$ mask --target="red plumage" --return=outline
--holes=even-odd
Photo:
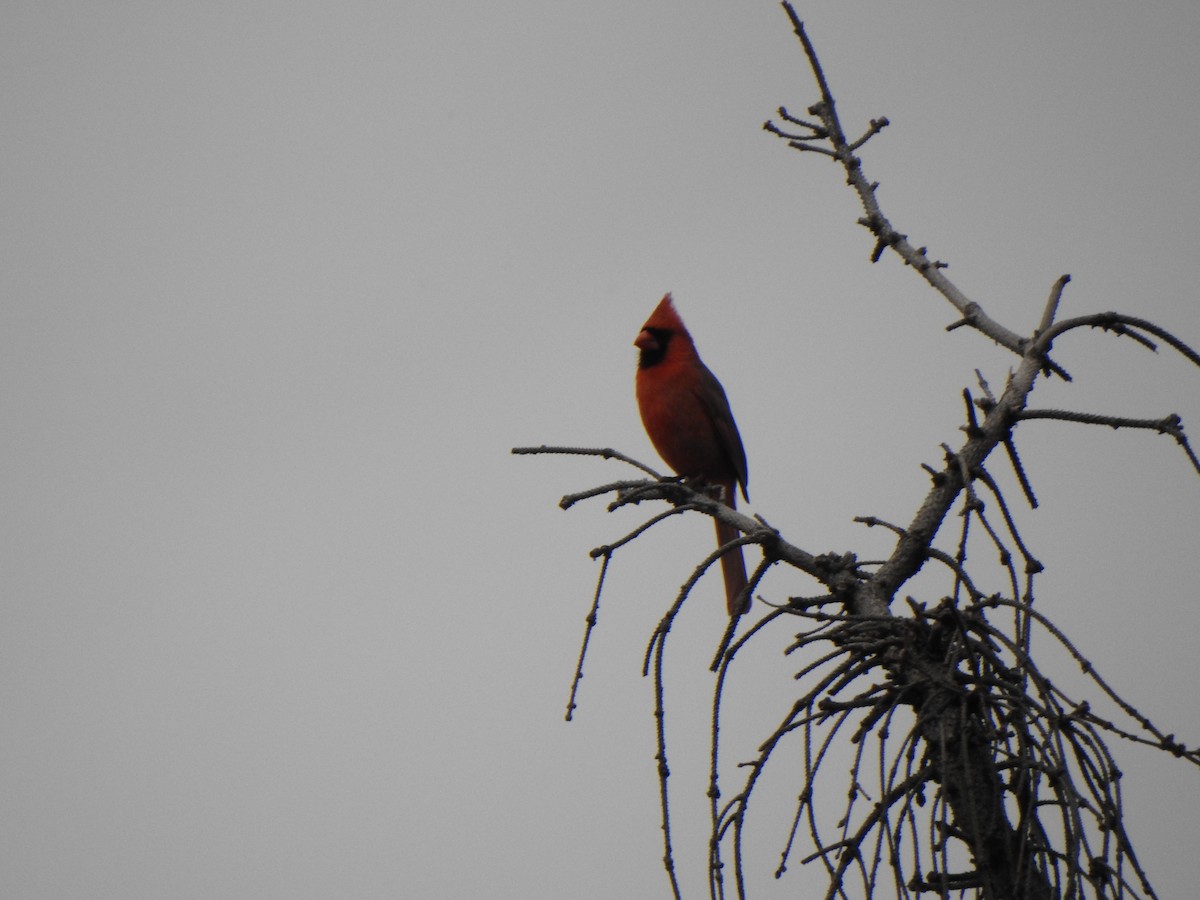
[[[738,485],[747,501],[747,466],[743,445],[722,385],[700,359],[694,344],[669,295],[665,295],[641,329],[634,343],[640,350],[636,379],[636,394],[641,417],[650,440],[664,461],[678,474],[691,480],[723,487],[723,501],[734,508]],[[720,557],[729,613],[737,616],[749,609],[750,597],[738,602],[748,580],[740,546]],[[740,536],[735,528],[716,521],[718,547]]]

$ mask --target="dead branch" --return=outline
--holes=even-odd
[[[1172,333],[1146,320],[1110,311],[1058,320],[1069,275],[1052,284],[1037,327],[1026,337],[1000,324],[945,275],[946,265],[910,243],[885,215],[857,152],[889,124],[876,117],[856,139],[848,141],[829,82],[802,22],[788,2],[783,3],[809,64],[820,98],[800,118],[779,107],[780,124],[768,121],[763,128],[801,152],[821,154],[839,163],[865,212],[859,222],[875,236],[872,262],[890,249],[953,305],[960,317],[949,328],[969,326],[1017,355],[1019,361],[997,394],[977,371],[981,398],[963,390],[964,422],[957,446],[945,445],[941,467],[927,466],[931,488],[906,526],[866,516],[856,520],[892,531],[896,543],[886,559],[866,563],[850,552],[819,553],[792,544],[762,519],[745,516],[714,498],[704,486],[683,483],[610,448],[525,447],[513,453],[590,455],[631,465],[650,478],[615,481],[561,498],[562,509],[595,497],[611,497],[609,511],[655,501],[668,504],[618,540],[591,551],[602,563],[566,713],[571,718],[608,567],[619,550],[665,518],[695,511],[735,527],[743,536],[709,554],[693,569],[647,643],[642,674],[652,676],[664,863],[675,898],[681,896],[673,854],[664,673],[669,632],[701,575],[734,545],[756,545],[764,554],[747,589],[753,594],[768,568],[788,564],[821,585],[818,595],[759,606],[769,610],[757,622],[734,618],[720,640],[714,662],[709,787],[711,827],[708,858],[712,897],[725,897],[725,853],[731,853],[736,895],[747,896],[742,845],[747,808],[764,772],[787,743],[801,741],[802,782],[791,831],[786,837],[777,876],[785,871],[803,827],[814,849],[800,861],[825,867],[829,898],[850,896],[846,882],[856,878],[865,897],[887,892],[887,877],[896,895],[973,893],[982,900],[1045,900],[1070,896],[1155,897],[1123,825],[1120,777],[1104,736],[1141,743],[1200,766],[1200,753],[1164,733],[1106,683],[1059,629],[1034,608],[1034,581],[1044,567],[1023,540],[1013,509],[985,464],[1002,446],[1030,507],[1038,506],[1013,438],[1017,423],[1037,419],[1150,430],[1173,437],[1200,473],[1179,417],[1138,418],[1029,407],[1039,374],[1071,377],[1050,358],[1055,341],[1084,327],[1105,330],[1154,351],[1162,342],[1199,367],[1200,354]],[[745,778],[731,798],[721,803],[722,715],[728,674],[738,655],[786,622],[805,623],[786,653],[807,655],[795,677],[801,693],[743,768]],[[1050,635],[1074,657],[1097,690],[1119,710],[1114,722],[1064,693],[1041,671],[1030,651],[1034,630]],[[817,813],[815,797],[828,788],[833,747],[853,746],[842,814],[831,830]],[[949,592],[935,603],[906,598],[904,613],[891,609],[898,593],[931,560],[952,579]],[[968,550],[981,544],[998,558],[1001,590],[991,590],[968,564]],[[935,546],[957,504],[959,525],[952,553]],[[1011,609],[1012,625],[996,626],[987,615]]]

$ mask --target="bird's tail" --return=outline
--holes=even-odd
[[[749,611],[751,600],[749,595],[741,596],[748,582],[742,549],[741,545],[721,556],[720,560],[726,593],[728,613],[732,617],[737,616]],[[738,538],[741,534],[737,529],[718,520],[715,520],[718,548]],[[727,489],[725,501],[730,507],[734,506],[735,499],[732,490]]]

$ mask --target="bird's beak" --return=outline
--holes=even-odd
[[[641,350],[647,350],[651,351],[659,348],[659,342],[649,330],[644,329],[635,337],[634,345]]]

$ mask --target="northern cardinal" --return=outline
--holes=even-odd
[[[678,474],[692,480],[722,487],[724,502],[734,508],[738,485],[747,501],[747,463],[742,443],[723,387],[699,357],[694,344],[668,293],[663,297],[638,334],[633,344],[640,350],[636,378],[636,394],[641,418],[650,440],[664,461]],[[749,609],[749,597],[739,604],[739,596],[748,582],[741,547],[722,555],[721,560],[729,614],[736,617]],[[715,520],[718,547],[740,536],[736,528]]]

